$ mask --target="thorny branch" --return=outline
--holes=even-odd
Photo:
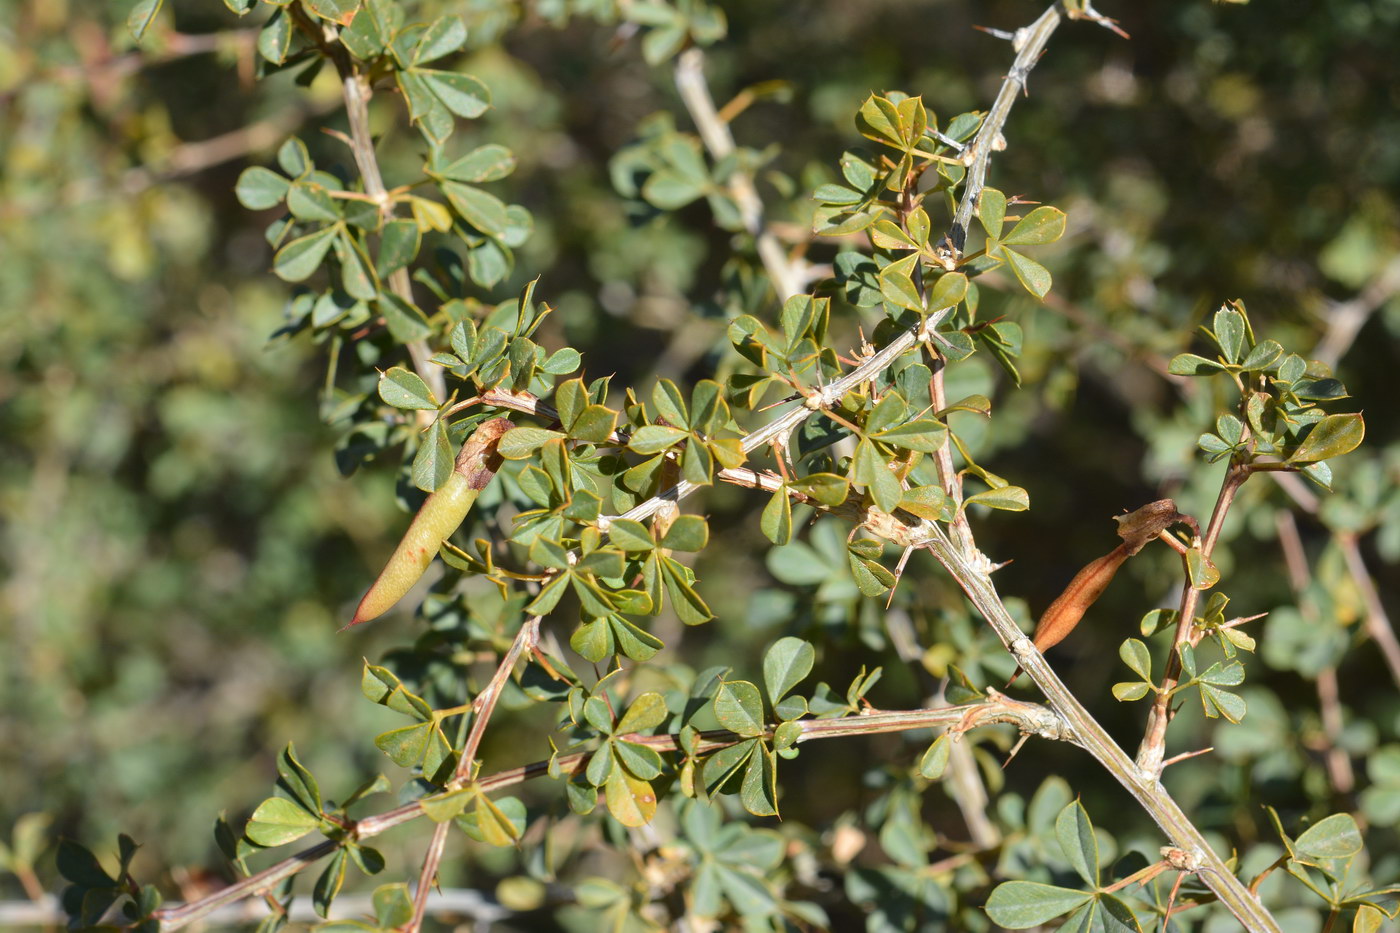
[[[1071,724],[1080,743],[1137,798],[1177,846],[1201,859],[1204,880],[1236,917],[1253,930],[1278,931],[1273,918],[1209,848],[1201,834],[1160,785],[1160,743],[1157,747],[1157,769],[1140,770],[1105,732],[1061,682],[1009,616],[976,557],[980,557],[970,539],[955,545],[935,523],[921,522],[916,536],[891,516],[885,516],[885,531],[905,530],[889,538],[899,544],[919,543],[930,548],[963,588],[1065,720]],[[954,267],[983,183],[992,150],[1025,78],[1064,14],[1057,3],[1017,36],[1017,57],[991,111],[969,149],[972,166],[952,227],[944,239],[946,263]],[[933,309],[921,326],[902,333],[855,369],[815,392],[800,404],[744,438],[741,447],[747,454],[785,436],[821,409],[832,404],[857,385],[875,378],[911,347],[932,339],[938,325],[952,312],[948,309]],[[679,500],[699,487],[683,481],[625,513],[622,517],[639,521],[656,513],[665,503]],[[1245,474],[1227,483],[1207,534],[1206,555],[1217,540],[1227,507]],[[1186,619],[1194,616],[1195,591],[1188,587],[1182,614]],[[743,479],[760,482],[761,475],[747,470]]]
[[[1014,721],[1027,732],[1073,741],[1086,749],[1137,798],[1177,847],[1190,854],[1204,881],[1250,930],[1278,931],[1275,921],[1213,851],[1160,784],[1155,771],[1140,771],[1069,692],[1007,613],[970,539],[955,545],[937,523],[925,522],[913,529],[886,515],[883,527],[897,543],[926,545],[946,568],[1048,698],[1052,712],[1031,704],[1020,704],[994,693],[981,715],[995,721]],[[1017,56],[988,115],[966,153],[969,169],[966,185],[941,251],[945,267],[954,268],[964,246],[967,228],[984,184],[991,152],[1005,146],[1001,132],[1018,93],[1065,11],[1058,3],[1014,37]],[[812,394],[807,400],[745,437],[741,445],[747,454],[781,437],[861,383],[873,379],[909,349],[932,338],[937,327],[952,310],[935,308],[921,327],[902,333],[850,372]],[[159,911],[163,930],[178,930],[218,906],[266,889],[335,849],[335,843],[328,840],[204,900]],[[882,731],[898,731],[967,721],[968,707],[949,708],[802,722],[803,740]],[[416,802],[356,823],[356,838],[365,838],[423,815]],[[483,791],[498,790],[547,773],[549,762],[538,762],[477,781]],[[642,519],[695,490],[696,485],[683,482],[627,512],[625,518]],[[365,121],[365,136],[355,150],[371,196],[384,195]],[[344,84],[347,108],[364,121],[368,87],[352,70]],[[1235,487],[1228,479],[1206,540],[1212,547]],[[720,473],[725,481],[768,486],[765,476],[748,469]],[[739,740],[729,733],[705,734],[698,751],[711,751]],[[671,736],[627,737],[659,750],[675,750],[678,740]],[[589,751],[557,758],[556,765],[571,774],[586,765]],[[1195,606],[1183,606],[1183,617],[1189,619]]]
[[[1049,39],[1066,14],[1059,2],[1052,4],[1036,21],[1015,33],[1012,42],[1017,54],[988,114],[974,138],[963,150],[963,160],[969,164],[967,179],[951,225],[939,249],[941,262],[950,270],[956,268],[966,236],[966,232],[985,181],[992,152],[1005,148],[1001,133],[1018,95],[1024,90],[1026,77],[1034,66]],[[789,434],[820,409],[829,407],[857,385],[875,378],[917,343],[933,341],[937,328],[954,308],[930,309],[930,313],[921,326],[902,333],[852,371],[808,397],[805,404],[792,409],[744,438],[741,449],[747,454]],[[621,518],[641,520],[651,516],[667,501],[678,501],[700,487],[683,480],[671,488],[629,510]],[[1096,14],[1084,14],[1081,18],[1103,22]],[[599,523],[606,530],[607,518]]]
[[[957,548],[938,524],[925,521],[920,527],[928,546],[1048,699],[1050,707],[1070,726],[1077,744],[1086,750],[1136,798],[1176,847],[1189,854],[1198,866],[1199,877],[1250,932],[1281,933],[1277,923],[1256,897],[1247,890],[1167,792],[1155,773],[1141,771],[1063,684],[1008,613],[988,575]]]
[[[1016,56],[987,115],[977,133],[961,154],[967,169],[966,181],[951,226],[938,249],[941,261],[949,271],[955,270],[964,250],[968,230],[985,182],[992,152],[1005,149],[1005,139],[1002,132],[1017,97],[1024,91],[1029,73],[1038,61],[1050,37],[1064,18],[1064,8],[1056,2],[1031,24],[1016,31],[1011,38]]]
[[[972,728],[995,724],[1013,724],[1024,734],[1054,740],[1073,741],[1072,734],[1060,717],[1042,705],[1015,700],[990,690],[988,699],[975,704],[918,710],[872,712],[840,719],[799,721],[802,731],[798,743],[822,739],[947,727],[955,736]],[[334,852],[339,843],[328,839],[200,900],[160,908],[154,915],[164,933],[172,933],[203,918],[220,907],[261,894]],[[425,816],[421,803],[417,801],[353,822],[353,836],[358,842]],[[550,761],[539,761],[477,779],[475,785],[488,794],[549,774]],[[694,747],[697,754],[708,754],[752,738],[723,730],[702,732]],[[630,734],[619,737],[633,744],[645,745],[660,753],[680,751],[680,736]],[[565,776],[583,773],[593,752],[583,751],[557,757],[554,764]],[[771,728],[761,737],[772,738]],[[500,670],[508,670],[503,662]]]
[[[929,547],[1050,701],[1050,706],[1071,729],[1065,737],[1089,751],[1118,781],[1134,795],[1177,847],[1199,857],[1203,881],[1248,929],[1277,933],[1278,928],[1271,915],[1245,888],[1207,844],[1195,826],[1163,788],[1155,772],[1141,771],[1066,688],[1007,612],[984,569],[984,560],[974,547],[969,552],[954,544],[937,523],[924,521],[912,526],[875,509],[863,510],[848,502],[828,512],[855,517],[865,528],[901,547]],[[720,478],[738,485],[775,490],[782,487],[781,478],[747,469],[723,471]],[[1206,536],[1212,547],[1218,538],[1224,515],[1218,507]],[[799,492],[789,490],[795,498],[803,498]]]

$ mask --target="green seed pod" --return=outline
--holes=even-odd
[[[498,418],[482,423],[463,446],[456,459],[454,469],[445,483],[426,499],[390,559],[360,603],[348,628],[376,618],[394,606],[421,578],[442,545],[462,523],[481,490],[490,482],[501,462],[496,448],[501,436],[514,426],[508,419]]]

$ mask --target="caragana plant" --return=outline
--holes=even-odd
[[[1086,3],[1057,3],[1012,33],[999,92],[984,108],[939,119],[940,100],[889,90],[869,94],[812,190],[791,193],[812,221],[800,244],[784,243],[766,217],[760,180],[779,152],[740,145],[704,83],[704,47],[725,42],[722,7],[699,0],[555,0],[501,6],[552,25],[599,22],[638,42],[646,67],[671,69],[694,135],[674,115],[649,120],[610,165],[616,192],[641,218],[702,209],[732,247],[718,309],[725,338],[678,375],[624,386],[559,338],[548,269],[518,269],[534,218],[497,188],[517,160],[500,142],[462,143],[462,128],[492,107],[492,87],[458,68],[473,5],[392,0],[224,0],[256,23],[260,73],[333,74],[345,106],[340,158],[320,159],[296,136],[238,178],[236,195],[247,209],[268,213],[272,273],[292,286],[284,330],[327,347],[322,417],[339,432],[341,467],[401,460],[404,535],[345,626],[410,607],[375,624],[413,632],[402,647],[360,668],[363,697],[400,718],[371,741],[387,761],[357,787],[323,787],[296,756],[315,736],[280,736],[269,795],[244,818],[219,817],[214,836],[235,881],[193,901],[165,903],[159,886],[132,876],[136,843],[122,836],[116,866],[69,840],[57,852],[71,926],[180,930],[239,900],[264,899],[266,933],[288,923],[293,899],[309,897],[327,930],[417,930],[428,921],[437,877],[455,861],[519,867],[496,901],[517,912],[550,911],[569,929],[833,929],[855,909],[871,930],[1034,928],[1063,917],[1067,929],[1143,930],[1228,921],[1253,931],[1284,930],[1275,911],[1305,905],[1331,929],[1379,930],[1397,917],[1396,865],[1366,855],[1361,824],[1350,810],[1290,824],[1269,810],[1270,839],[1210,837],[1163,785],[1163,770],[1200,766],[1199,751],[1173,743],[1173,717],[1194,708],[1247,737],[1256,728],[1245,685],[1259,670],[1261,605],[1232,605],[1216,545],[1245,488],[1285,481],[1303,503],[1332,493],[1335,462],[1360,446],[1366,426],[1331,369],[1265,334],[1240,301],[1225,300],[1166,374],[1199,384],[1184,404],[1198,423],[1201,476],[1224,472],[1212,512],[1191,516],[1172,498],[1123,503],[1123,515],[1091,515],[1101,549],[1030,628],[1023,604],[1000,594],[977,532],[1032,506],[1024,480],[995,473],[978,450],[1000,414],[989,389],[963,392],[974,359],[1019,387],[1034,305],[1052,294],[1056,244],[1069,224],[1050,191],[1013,195],[988,184],[997,154],[1015,141],[1011,113],[1057,30],[1068,21],[1118,28]],[[790,628],[755,654],[697,670],[682,627],[718,624],[704,556],[765,540],[766,568],[797,595],[780,611]],[[1179,596],[1167,607],[1144,595],[1141,624],[1094,634],[1123,665],[1098,695],[1073,695],[1041,652],[1071,637],[1132,556],[1171,565]],[[919,747],[890,745],[866,774],[868,805],[828,827],[780,819],[808,775],[810,741],[911,733]],[[1103,771],[1158,825],[1156,845],[1115,837],[1116,821],[1076,794],[1076,777],[1049,776],[1028,800],[1000,790],[1002,766],[1023,768],[1049,740],[1079,747],[1075,768]],[[923,707],[882,709],[882,666],[815,684],[836,654],[890,639],[911,676],[936,678]],[[706,518],[722,484],[749,498],[752,535]],[[418,864],[389,863],[373,838],[405,823],[420,828]],[[1378,824],[1393,815],[1397,768],[1380,754],[1366,812]],[[1098,720],[1135,701],[1145,706],[1135,755]],[[927,822],[925,802],[943,784],[967,841]],[[343,888],[374,886],[370,913],[348,917],[334,907]],[[504,768],[482,744],[522,717],[504,736],[531,763]],[[943,654],[920,647],[914,621],[941,614]],[[417,161],[380,168],[385,139],[408,136]],[[162,16],[160,0],[140,0],[129,21],[138,38]],[[1019,670],[1035,694],[1008,695]]]

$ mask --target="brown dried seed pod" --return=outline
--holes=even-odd
[[[1032,638],[1034,645],[1042,652],[1062,641],[1078,625],[1088,608],[1100,597],[1123,562],[1133,553],[1126,542],[1107,554],[1093,561],[1080,570],[1065,589],[1047,609],[1038,622]],[[1008,688],[1023,670],[1019,667],[1007,683]]]
[[[1179,512],[1173,500],[1161,498],[1130,513],[1114,517],[1122,543],[1112,551],[1081,569],[1041,617],[1032,636],[1033,643],[1042,652],[1062,641],[1079,623],[1087,610],[1101,595],[1123,562],[1140,551],[1145,545],[1172,525],[1180,522],[1196,528],[1195,519]],[[1023,671],[1019,665],[1006,686],[1010,686]]]

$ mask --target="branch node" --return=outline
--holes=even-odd
[[[1164,861],[1174,870],[1194,873],[1199,870],[1201,858],[1198,852],[1190,851],[1174,846],[1162,846],[1159,851]]]
[[[827,409],[839,402],[843,394],[834,383],[820,386],[808,392],[804,401],[804,407],[814,411]]]
[[[990,577],[991,574],[1013,562],[1012,560],[997,562],[992,561],[986,554],[974,548],[968,558],[968,563],[973,570],[984,577]]]

